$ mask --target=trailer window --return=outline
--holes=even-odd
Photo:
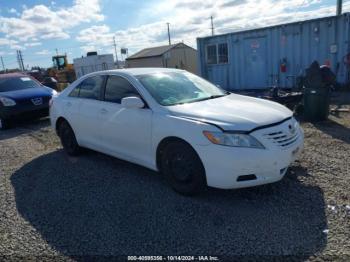
[[[217,64],[217,46],[215,45],[211,45],[207,46],[207,64]]]
[[[207,51],[206,49],[207,57],[206,55],[207,60],[207,64],[223,64],[228,63],[228,47],[227,43],[220,43],[222,44],[208,45],[207,47]]]
[[[223,43],[218,45],[218,52],[219,64],[222,63],[228,63],[228,50],[227,43]]]

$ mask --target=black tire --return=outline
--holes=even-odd
[[[76,140],[76,138],[74,132],[70,126],[66,121],[62,121],[59,126],[58,131],[59,136],[63,147],[67,154],[73,156],[79,155],[81,151],[81,149]]]
[[[9,124],[8,121],[0,117],[0,130],[4,130],[9,128]]]
[[[161,163],[161,171],[172,188],[177,192],[184,195],[194,195],[199,193],[205,189],[206,185],[205,171],[201,161],[197,154],[191,146],[184,142],[179,141],[175,141],[167,144],[162,151],[160,165]]]

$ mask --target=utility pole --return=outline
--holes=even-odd
[[[167,24],[168,37],[169,45],[171,45],[170,29],[170,23],[169,22],[165,24]]]
[[[211,26],[212,36],[214,36],[214,29],[213,16],[210,17],[211,21]]]
[[[22,63],[21,62],[20,51],[18,50],[16,50],[17,54],[17,59],[19,66],[19,68],[22,72],[23,70]]]
[[[25,70],[23,59],[21,50],[19,50],[19,56],[22,68],[22,71],[26,71]]]
[[[116,43],[115,36],[113,36],[114,45],[115,53],[117,67],[119,70],[119,63],[117,53]]]
[[[56,47],[55,52],[56,50],[56,54],[58,57],[59,53],[58,55],[58,49]]]
[[[342,0],[337,0],[337,10],[336,8],[337,12],[336,10],[336,15],[339,16],[342,14]]]
[[[19,69],[21,66],[19,61],[19,57],[18,50],[16,50],[17,59],[18,65],[19,63]]]
[[[20,70],[23,71],[24,71],[25,68],[24,67],[23,59],[22,54],[20,50],[17,50],[17,59],[19,66]]]
[[[3,71],[5,71],[5,65],[4,67],[3,57],[1,55],[0,59],[1,57],[2,68],[3,66]]]

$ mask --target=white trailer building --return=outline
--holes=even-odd
[[[111,70],[115,68],[114,62],[114,58],[112,54],[108,54],[102,55],[92,54],[94,55],[89,55],[85,57],[77,58],[73,59],[74,68],[77,78],[79,78],[82,76],[93,72],[107,70]]]

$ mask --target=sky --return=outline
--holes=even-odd
[[[166,23],[169,22],[172,43],[182,42],[196,48],[196,38],[211,35],[210,17],[213,16],[215,34],[220,34],[302,20],[335,15],[336,0],[227,0],[54,0],[0,0],[0,53],[6,68],[18,68],[16,50],[21,50],[25,66],[29,68],[33,66],[50,67],[52,63],[51,57],[57,53],[67,54],[69,62],[78,57],[85,56],[87,51],[96,51],[100,54],[114,53],[113,36],[116,40],[118,59],[125,59],[120,52],[120,48],[128,48],[130,55],[144,48],[168,44],[168,40]],[[343,12],[350,12],[350,0],[344,0]]]

